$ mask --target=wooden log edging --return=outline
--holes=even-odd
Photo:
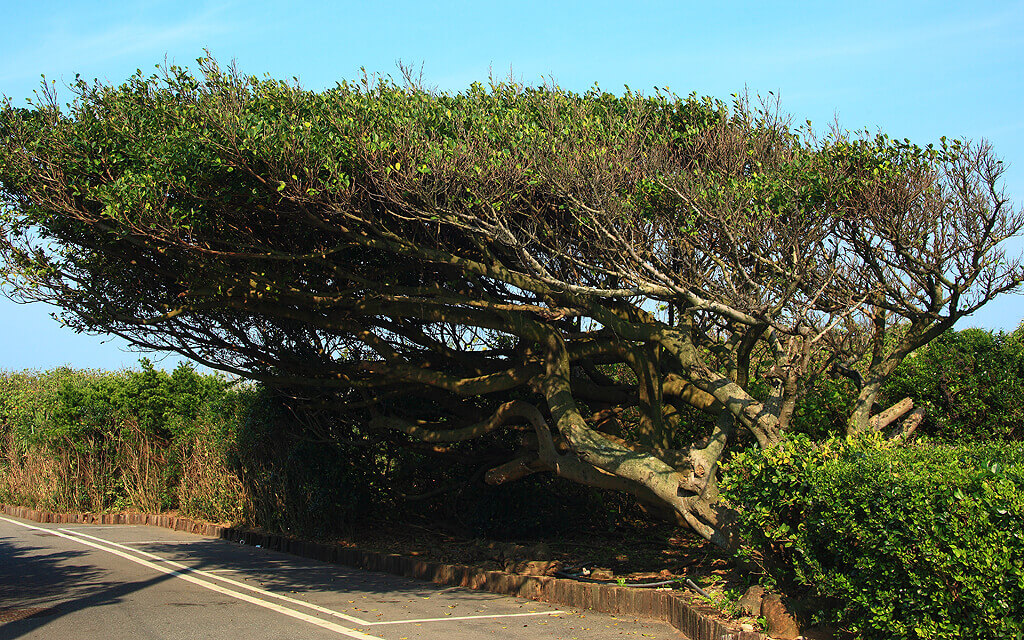
[[[282,535],[208,523],[178,516],[136,513],[108,514],[80,513],[54,513],[4,504],[0,508],[7,515],[42,523],[75,524],[126,524],[154,526],[266,548],[306,558],[368,570],[389,573],[449,586],[456,586],[530,599],[557,605],[666,622],[693,640],[769,640],[769,636],[756,632],[742,630],[738,625],[714,618],[715,609],[673,591],[637,588],[593,583],[543,576],[530,576],[485,570],[463,565],[446,564],[395,554],[389,554],[309,541]]]

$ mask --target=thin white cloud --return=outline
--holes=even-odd
[[[1020,26],[1024,19],[1024,3],[1019,2],[1001,11],[967,20],[957,16],[938,22],[922,22],[915,26],[907,28],[884,28],[884,19],[879,20],[880,27],[877,32],[848,34],[829,38],[828,43],[803,44],[789,48],[781,48],[767,51],[758,60],[761,65],[778,66],[837,58],[850,59],[900,51],[933,50],[936,43],[947,42],[950,50],[959,49],[965,40],[998,30],[1004,30]]]
[[[112,25],[100,32],[83,33],[68,26],[54,26],[30,47],[9,53],[0,64],[0,82],[5,83],[37,77],[42,71],[49,75],[74,73],[99,67],[103,63],[134,54],[149,53],[156,59],[172,49],[187,46],[195,47],[198,55],[200,48],[207,45],[212,37],[226,34],[239,28],[236,17],[229,15],[230,2],[207,7],[195,14],[175,22],[159,24],[134,20]]]

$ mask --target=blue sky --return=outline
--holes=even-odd
[[[844,128],[878,130],[923,144],[945,137],[987,138],[1009,166],[1004,186],[1015,202],[1024,204],[1024,2],[701,2],[295,2],[143,1],[102,3],[65,0],[7,4],[4,39],[0,39],[0,93],[22,102],[39,84],[41,74],[60,83],[80,75],[117,83],[139,68],[148,71],[165,60],[190,67],[206,48],[223,63],[234,58],[246,73],[298,79],[308,88],[321,88],[360,74],[360,70],[395,73],[397,60],[423,67],[426,84],[455,91],[491,75],[535,82],[550,79],[569,89],[584,90],[596,82],[606,90],[668,88],[725,98],[746,88],[753,94],[775,93],[798,122],[808,119],[823,129],[836,118]],[[64,364],[92,368],[132,366],[139,358],[116,339],[75,335],[48,317],[53,310],[40,305],[19,305],[0,298],[0,369],[47,368]],[[1024,295],[1004,296],[959,325],[1013,330],[1024,315]],[[1008,247],[1013,254],[1024,250],[1024,241]]]

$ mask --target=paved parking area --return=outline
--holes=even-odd
[[[666,624],[615,617],[607,614],[561,609],[542,603],[456,587],[447,588],[415,580],[314,561],[255,547],[148,526],[39,524],[0,516],[0,639],[69,637],[78,638],[203,638],[288,639],[351,638],[397,640],[509,638],[525,640],[643,638],[683,640],[683,636]]]

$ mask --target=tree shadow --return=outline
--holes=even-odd
[[[84,559],[80,565],[74,561],[90,553],[85,550],[60,550],[23,544],[16,544],[0,539],[0,640],[13,640],[48,624],[55,618],[96,606],[118,602],[126,595],[171,578],[164,573],[144,581],[123,582],[118,580],[109,572]],[[54,534],[38,532],[32,535],[46,537]]]
[[[425,598],[450,589],[429,582],[387,573],[370,571],[289,554],[285,552],[221,540],[205,540],[189,544],[153,542],[133,547],[188,566],[194,570],[215,571],[214,576],[226,578],[258,588],[293,597],[304,592],[329,592],[352,593],[380,596],[403,596]],[[475,599],[486,600],[507,598],[496,594],[465,589],[466,594]],[[206,576],[196,576],[206,580],[217,580]]]
[[[455,587],[445,587],[411,578],[363,570],[296,556],[279,551],[215,539],[201,539],[184,543],[180,541],[155,542],[131,545],[132,549],[160,556],[161,561],[138,554],[132,555],[242,593],[242,588],[217,580],[223,578],[300,600],[303,593],[334,593],[351,598],[348,609],[352,614],[372,618],[373,602],[413,602],[446,592],[458,591],[463,600],[482,603],[493,600],[507,600],[507,596]],[[172,575],[162,573],[148,578],[126,581],[89,558],[90,550],[59,550],[25,543],[21,538],[16,544],[0,539],[0,615],[0,639],[14,640],[46,626],[58,618],[100,606],[123,602],[127,596],[172,579]],[[185,570],[170,564],[167,559],[188,566]],[[39,532],[29,536],[51,537],[53,533]],[[183,608],[190,603],[169,603]],[[197,569],[212,575],[196,575]]]

